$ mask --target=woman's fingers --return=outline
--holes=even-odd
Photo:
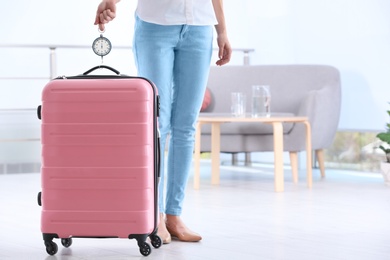
[[[104,24],[109,22],[113,20],[116,16],[116,14],[109,9],[107,9],[100,13],[99,17],[100,19],[100,23],[103,23]]]
[[[110,2],[104,1],[99,4],[96,15],[94,24],[97,25],[99,25],[99,30],[104,31],[105,27],[105,24],[113,20],[116,16],[116,7],[114,2]]]

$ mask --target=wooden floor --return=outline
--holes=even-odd
[[[328,170],[326,179],[321,179],[318,171],[314,170],[313,186],[311,190],[306,187],[304,171],[300,172],[300,183],[296,185],[292,183],[289,169],[286,170],[285,192],[276,194],[273,190],[273,179],[272,168],[261,167],[221,166],[221,186],[213,186],[209,184],[209,175],[210,163],[203,160],[201,172],[201,190],[194,190],[190,181],[188,189],[183,217],[189,227],[203,235],[203,240],[199,243],[186,243],[175,241],[158,249],[153,249],[152,253],[146,258],[139,253],[135,240],[117,239],[74,239],[71,248],[63,248],[60,244],[58,253],[54,256],[47,256],[40,232],[40,208],[36,201],[37,192],[40,191],[40,177],[39,173],[0,175],[0,259],[59,259],[63,260],[90,259],[149,259],[200,260],[211,259],[220,260],[229,259],[312,260],[390,260],[390,187],[384,186],[381,176],[347,171]]]

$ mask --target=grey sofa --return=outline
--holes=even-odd
[[[339,71],[334,67],[323,65],[258,65],[254,66],[235,66],[211,67],[207,88],[211,91],[212,102],[202,113],[230,113],[230,93],[236,91],[245,92],[247,96],[247,112],[250,112],[251,86],[260,84],[269,85],[271,90],[271,113],[284,113],[291,115],[308,116],[312,130],[312,147],[315,152],[318,161],[322,176],[325,176],[323,150],[332,144],[338,125],[341,102],[341,91]],[[221,124],[221,152],[234,154],[243,152],[247,153],[256,152],[273,151],[273,143],[272,126],[267,124],[239,123]],[[297,171],[298,159],[298,152],[305,150],[305,130],[303,124],[284,124],[284,151],[289,152],[293,173]],[[210,125],[204,125],[202,129],[201,144],[201,152],[207,152],[211,150]]]

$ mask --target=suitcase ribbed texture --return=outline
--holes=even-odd
[[[73,236],[86,237],[115,237],[128,238],[130,234],[151,234],[155,228],[156,217],[155,206],[156,193],[155,188],[155,146],[156,125],[154,109],[155,93],[149,82],[138,78],[129,78],[125,79],[73,79],[53,80],[43,90],[41,115],[42,121],[42,214],[41,229],[43,233],[52,233],[64,238]]]

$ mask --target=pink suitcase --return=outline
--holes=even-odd
[[[157,90],[151,82],[144,78],[125,76],[108,66],[98,66],[79,76],[57,78],[48,83],[42,91],[42,105],[38,107],[38,116],[42,121],[42,165],[41,180],[42,190],[38,196],[38,203],[42,206],[41,221],[41,229],[47,253],[53,256],[59,250],[53,239],[59,238],[64,247],[69,247],[72,243],[72,237],[97,238],[136,238],[141,254],[146,256],[151,253],[151,246],[145,241],[149,237],[154,248],[161,247],[161,240],[157,235],[158,216],[157,199],[157,189],[159,177],[159,137],[157,123],[159,107]],[[90,75],[89,73],[99,68],[105,68],[114,71],[118,75]]]

